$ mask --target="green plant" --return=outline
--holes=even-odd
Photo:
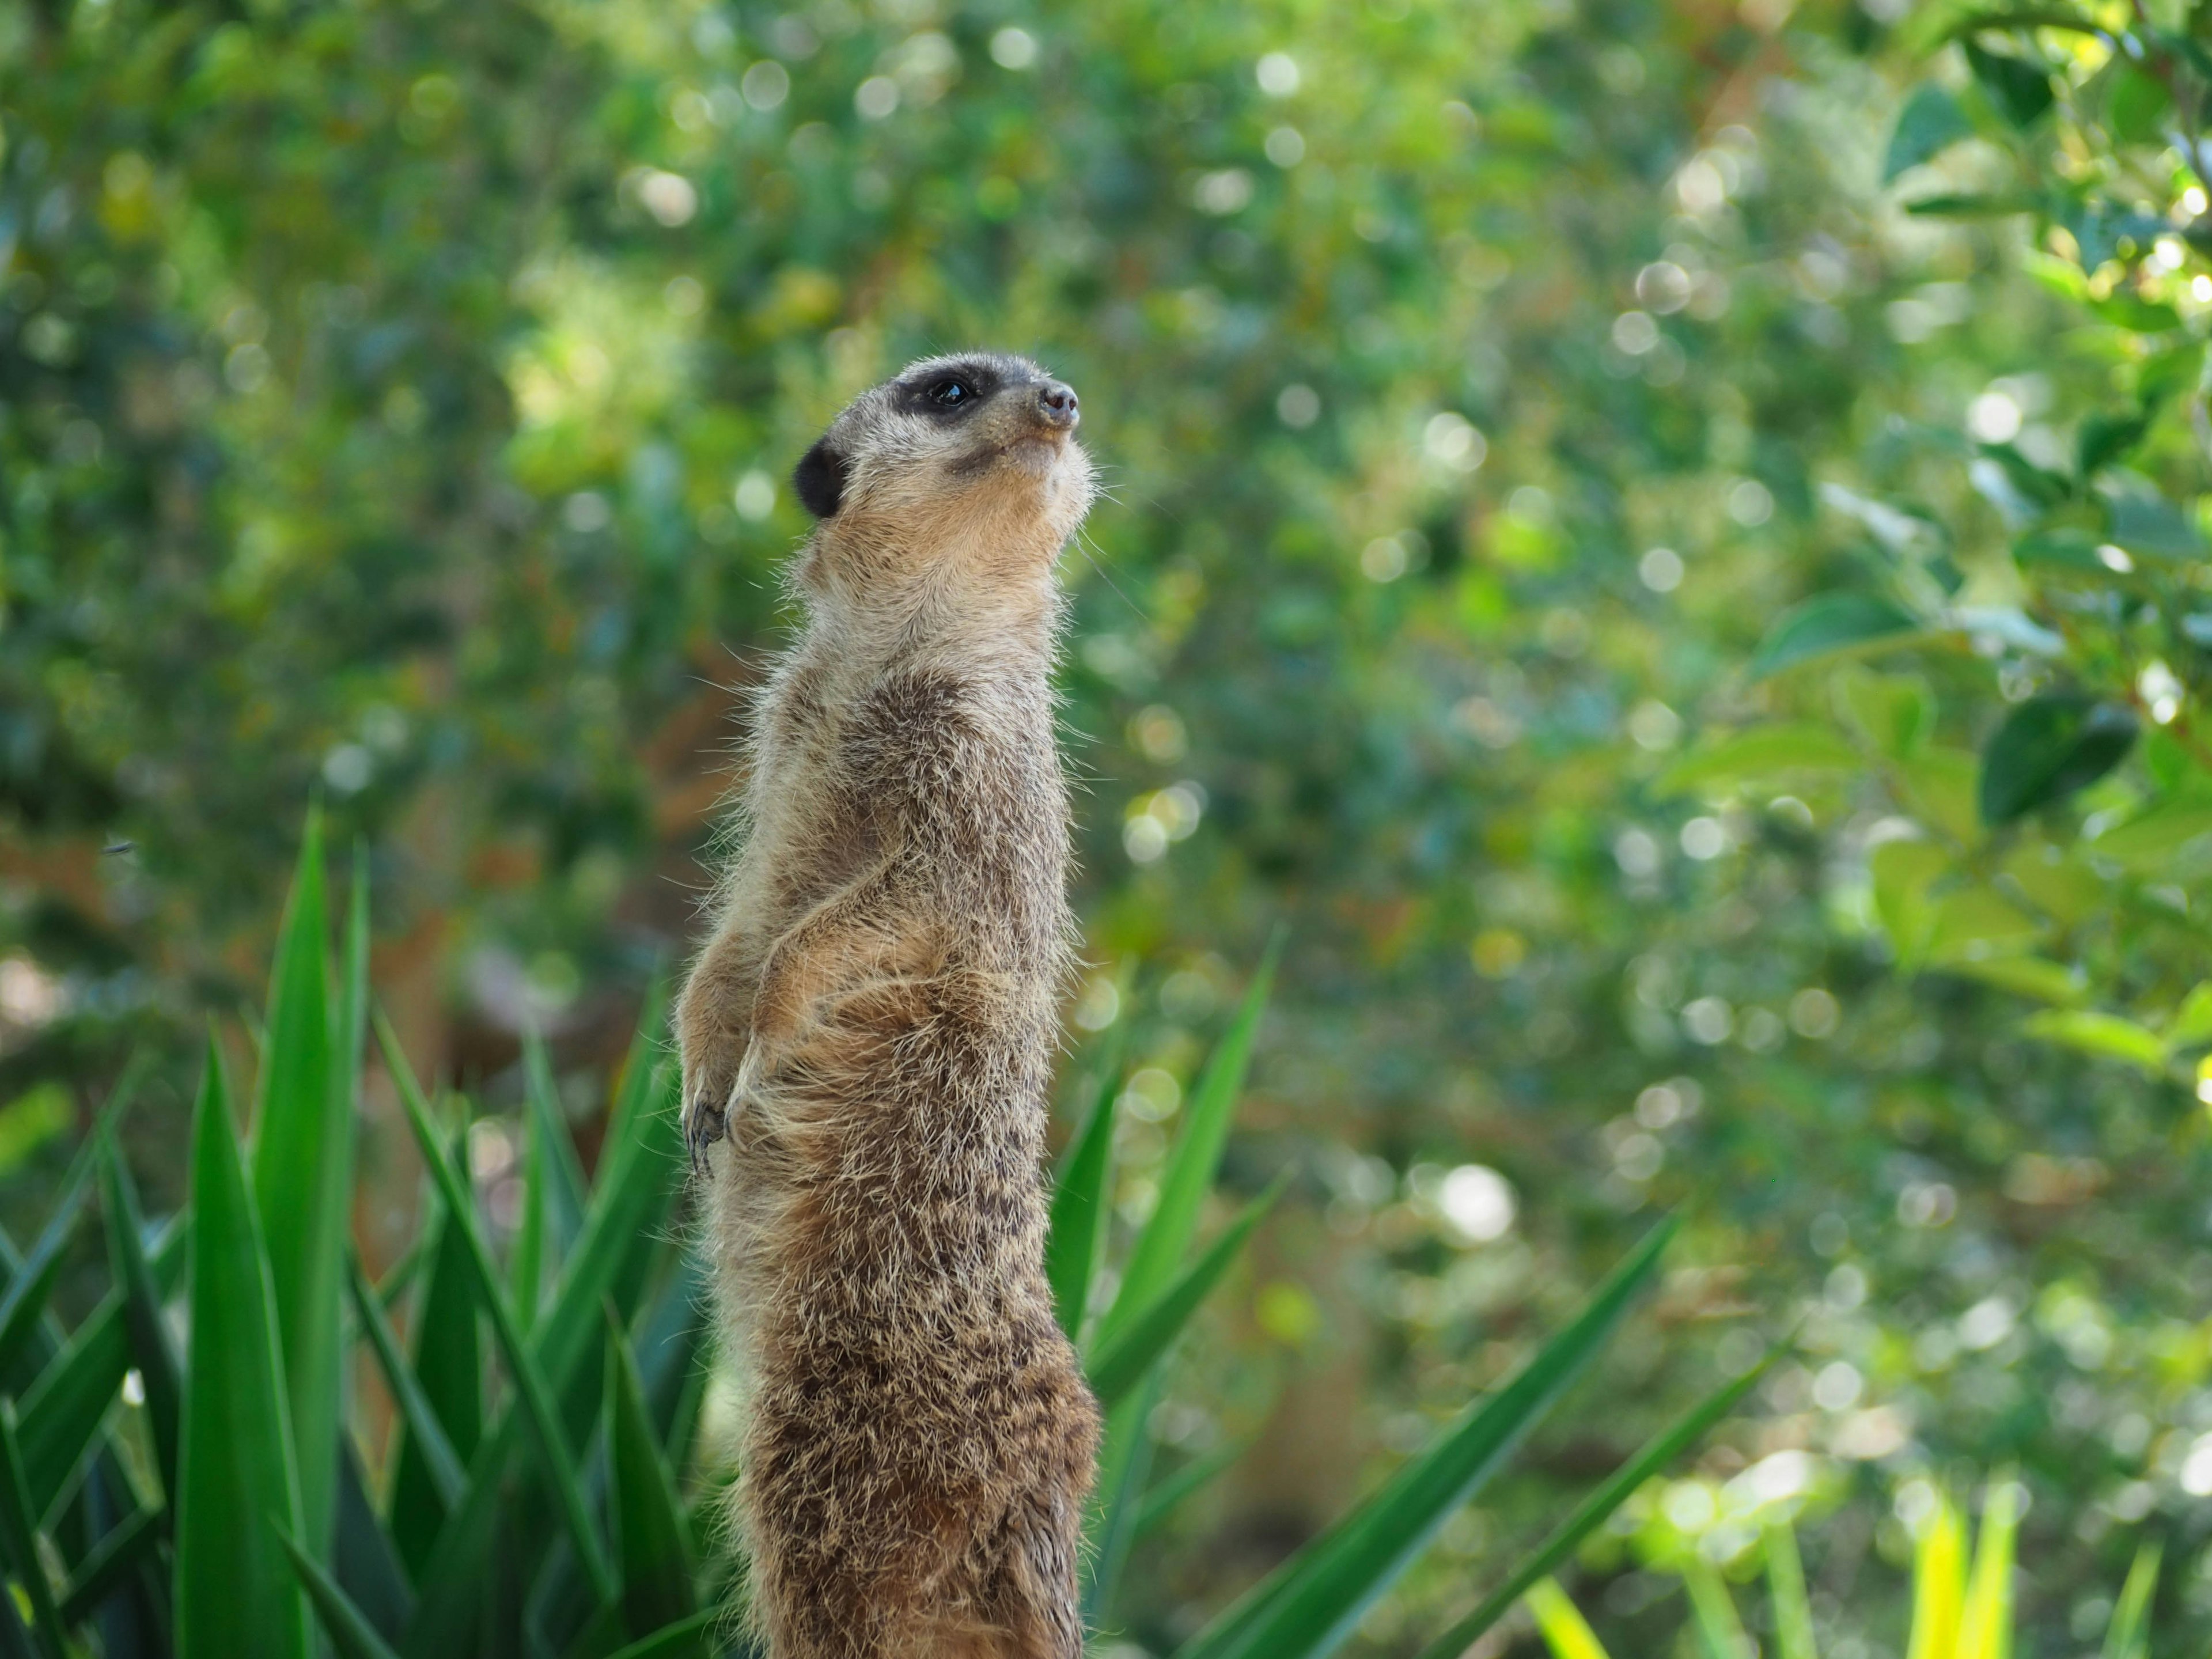
[[[389,1027],[368,1010],[366,884],[354,882],[335,981],[327,962],[320,834],[312,818],[276,954],[251,1138],[240,1135],[221,1051],[210,1042],[194,1115],[187,1212],[149,1231],[106,1118],[82,1152],[40,1241],[10,1267],[0,1320],[0,1553],[22,1602],[0,1595],[0,1653],[290,1659],[329,1647],[346,1659],[509,1651],[631,1659],[714,1651],[720,1595],[705,1519],[722,1486],[698,1433],[707,1357],[697,1269],[672,1222],[680,1186],[671,1068],[650,1007],[617,1082],[596,1178],[586,1183],[561,1121],[542,1047],[529,1046],[521,1201],[502,1261],[466,1170],[466,1103],[427,1098]],[[1194,1251],[1272,974],[1272,954],[1200,1081],[1153,1211],[1126,1257],[1112,1301],[1098,1308],[1117,1076],[1110,1076],[1073,1146],[1053,1200],[1052,1280],[1109,1419],[1091,1604],[1105,1607],[1138,1518],[1190,1489],[1148,1489],[1145,1421],[1176,1338],[1281,1191],[1279,1182]],[[1328,1653],[1581,1374],[1651,1277],[1671,1228],[1662,1224],[1514,1379],[1466,1411],[1379,1490],[1219,1615],[1182,1650],[1187,1659],[1306,1659]],[[430,1181],[419,1238],[381,1284],[370,1282],[343,1230],[364,1048],[372,1027]],[[1738,1400],[1756,1371],[1709,1398],[1607,1481],[1435,1651],[1461,1650],[1641,1483]],[[112,1289],[72,1334],[46,1308],[56,1261],[87,1206],[95,1176],[112,1261]],[[368,1466],[366,1416],[348,1422],[340,1382],[358,1344],[373,1359],[399,1425],[380,1468]],[[412,1299],[413,1356],[392,1328],[393,1310]],[[178,1303],[190,1333],[181,1352],[168,1334]]]
[[[2008,1479],[1999,1479],[1988,1490],[1970,1566],[1964,1522],[1950,1498],[1938,1492],[1919,1518],[1915,1535],[1908,1659],[2008,1659],[2014,1650],[2013,1583],[2019,1504],[2018,1487]],[[1769,1522],[1757,1547],[1770,1589],[1770,1615],[1778,1659],[1819,1659],[1795,1529],[1787,1517]],[[1754,1652],[1726,1579],[1713,1564],[1694,1549],[1675,1564],[1688,1596],[1699,1659],[1750,1659]],[[2149,1611],[2158,1577],[2160,1554],[2155,1544],[2140,1549],[2108,1620],[2101,1659],[2143,1659],[2148,1650]],[[1529,1589],[1527,1606],[1555,1659],[1606,1659],[1606,1652],[1566,1593],[1547,1578]]]

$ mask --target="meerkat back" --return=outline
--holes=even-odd
[[[1096,1407],[1055,1318],[1043,1272],[1046,1096],[1073,928],[1065,897],[1068,806],[1055,744],[1051,673],[1062,612],[1054,567],[1092,498],[1074,392],[1024,358],[974,354],[921,362],[848,406],[799,465],[793,481],[818,525],[793,573],[807,623],[756,709],[740,845],[678,1007],[686,1133],[704,1198],[725,1350],[742,1372],[747,1407],[737,1517],[750,1562],[753,1615],[773,1659],[1078,1659],[1083,1645],[1075,1571],[1097,1436]]]

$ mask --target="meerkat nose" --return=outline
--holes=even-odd
[[[1043,382],[1038,392],[1038,405],[1041,415],[1048,425],[1072,430],[1079,422],[1078,397],[1072,388],[1056,380]]]

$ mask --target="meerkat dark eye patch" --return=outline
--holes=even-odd
[[[802,458],[793,473],[793,483],[801,504],[816,518],[825,520],[835,515],[839,508],[850,467],[847,458],[831,447],[827,437],[816,442]]]
[[[1001,386],[1001,376],[982,362],[958,362],[937,368],[899,386],[899,402],[903,408],[942,422],[959,418],[988,400]]]

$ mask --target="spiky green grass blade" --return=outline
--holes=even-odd
[[[389,1024],[379,1017],[376,1031],[419,1151],[446,1204],[447,1224],[456,1228],[465,1246],[479,1302],[491,1319],[498,1342],[543,1461],[569,1539],[602,1603],[613,1600],[619,1588],[591,1518],[566,1435],[561,1425],[552,1388],[522,1334],[506,1298],[494,1257],[476,1224],[472,1200],[465,1179],[447,1159],[428,1116],[428,1109]]]
[[[1589,1364],[1651,1276],[1676,1224],[1671,1219],[1654,1228],[1599,1288],[1574,1321],[1493,1395],[1475,1403],[1377,1492],[1302,1549],[1179,1650],[1180,1659],[1317,1659],[1339,1647],[1368,1609],[1425,1550],[1445,1520],[1474,1494]]]
[[[38,1543],[37,1528],[31,1508],[12,1402],[0,1400],[0,1544],[4,1544],[15,1581],[22,1586],[31,1605],[33,1634],[45,1659],[65,1659],[63,1619]]]
[[[1785,1519],[1771,1522],[1764,1528],[1764,1553],[1774,1620],[1778,1659],[1817,1659],[1817,1650],[1803,1571],[1794,1529]]]
[[[315,1607],[317,1617],[341,1659],[398,1659],[396,1655],[370,1622],[314,1559],[288,1536],[283,1540],[289,1559]]]
[[[2160,1572],[2162,1551],[2160,1544],[2150,1540],[2139,1547],[2109,1623],[2100,1659],[2148,1659],[2149,1650],[2149,1616]]]
[[[690,1616],[617,1650],[609,1659],[687,1659],[713,1652],[712,1635],[719,1614],[709,1609]]]
[[[1209,1454],[1193,1459],[1173,1474],[1160,1480],[1146,1492],[1133,1520],[1133,1534],[1139,1539],[1163,1523],[1181,1504],[1239,1462],[1253,1447],[1249,1438],[1225,1443]]]
[[[114,1527],[86,1553],[67,1586],[61,1602],[60,1617],[64,1627],[72,1628],[91,1615],[143,1562],[151,1562],[164,1532],[166,1516],[160,1509],[139,1509]]]
[[[253,1169],[255,1198],[267,1239],[301,1493],[300,1538],[319,1559],[326,1559],[336,1483],[340,1389],[340,1330],[343,1249],[350,1206],[352,1132],[351,1094],[340,1085],[332,1021],[319,813],[311,810],[277,945],[257,1102]]]
[[[1158,1205],[1131,1250],[1117,1295],[1103,1322],[1095,1345],[1109,1342],[1161,1297],[1176,1275],[1196,1231],[1206,1198],[1212,1188],[1226,1143],[1282,946],[1280,933],[1272,940],[1236,1017],[1210,1058],[1188,1104],[1183,1128],[1163,1173]]]
[[[95,1165],[97,1135],[81,1149],[65,1176],[50,1218],[0,1297],[0,1372],[9,1371],[27,1355],[62,1264],[64,1250],[80,1219],[87,1187]]]
[[[137,1364],[165,1490],[173,1494],[178,1476],[182,1383],[180,1367],[161,1309],[162,1295],[143,1247],[143,1225],[134,1186],[112,1138],[102,1135],[100,1175],[112,1271],[124,1297],[123,1310],[130,1351]]]
[[[1718,1571],[1701,1555],[1692,1553],[1683,1567],[1683,1575],[1705,1659],[1754,1659],[1754,1651],[1727,1585]]]
[[[1487,1632],[1532,1586],[1556,1571],[1594,1530],[1605,1522],[1628,1498],[1721,1421],[1766,1373],[1785,1350],[1778,1346],[1758,1364],[1702,1401],[1651,1439],[1589,1496],[1481,1604],[1422,1650],[1419,1659],[1456,1659]]]
[[[430,1271],[416,1327],[413,1374],[431,1415],[458,1464],[471,1459],[483,1433],[483,1362],[477,1304],[465,1243],[443,1216],[442,1205],[432,1195],[438,1212],[431,1225]],[[404,1560],[419,1578],[453,1504],[458,1501],[458,1489],[450,1492],[432,1462],[436,1455],[410,1428],[402,1441],[395,1471],[390,1508],[392,1530]]]
[[[1080,1340],[1091,1290],[1103,1260],[1110,1206],[1111,1151],[1115,1103],[1121,1084],[1119,1066],[1109,1060],[1090,1113],[1070,1150],[1053,1194],[1045,1267],[1060,1327],[1073,1342]]]
[[[1528,1586],[1526,1601],[1540,1634],[1554,1659],[1609,1659],[1605,1650],[1564,1589],[1553,1578],[1543,1577]]]
[[[2008,1472],[1991,1480],[1987,1492],[1959,1629],[1957,1659],[2011,1659],[2013,1645],[2013,1567],[2019,1509],[2017,1487]]]
[[[310,1647],[307,1607],[279,1537],[299,1527],[299,1496],[271,1280],[258,1215],[236,1140],[219,1054],[210,1039],[205,1077],[194,1115],[191,1173],[193,1228],[190,1277],[191,1344],[184,1379],[177,1510],[174,1620],[177,1659],[305,1659]]]
[[[605,1434],[610,1474],[610,1510],[621,1571],[623,1621],[631,1636],[641,1638],[697,1612],[690,1543],[672,1480],[663,1460],[646,1404],[643,1388],[623,1331],[609,1321]]]
[[[1086,1364],[1090,1382],[1103,1408],[1109,1408],[1127,1395],[1146,1371],[1164,1358],[1193,1314],[1216,1286],[1261,1220],[1270,1212],[1287,1182],[1287,1174],[1247,1206],[1203,1255],[1167,1287],[1156,1303],[1122,1325],[1112,1337],[1100,1344]]]
[[[466,1483],[466,1473],[419,1379],[406,1364],[373,1287],[368,1285],[356,1258],[349,1253],[349,1282],[357,1322],[372,1350],[387,1389],[404,1424],[409,1443],[421,1459],[439,1504],[441,1515],[460,1500]]]

